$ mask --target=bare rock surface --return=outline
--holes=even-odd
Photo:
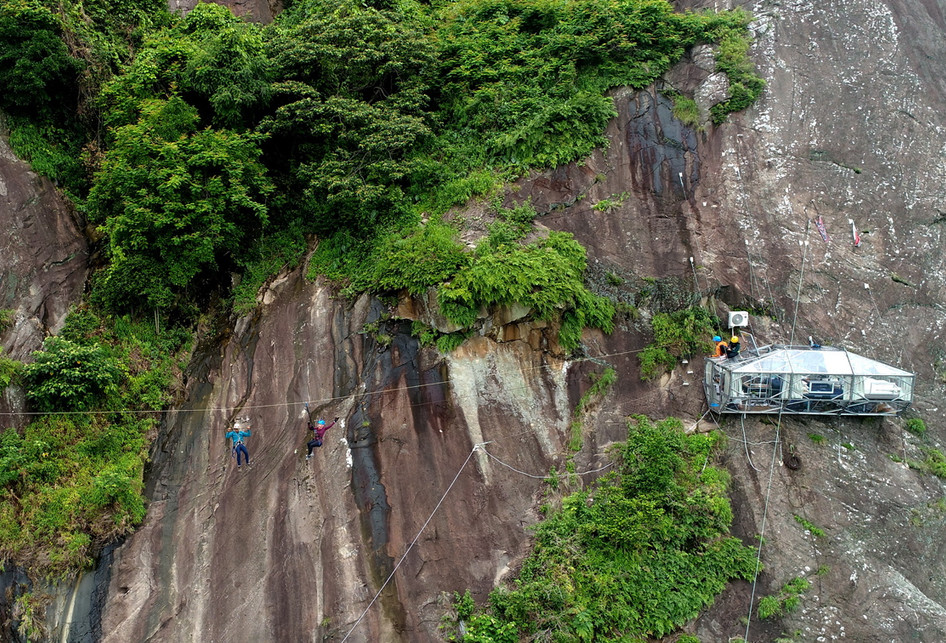
[[[0,130],[0,228],[4,232],[0,236],[0,310],[9,311],[8,327],[0,327],[0,346],[5,357],[29,361],[32,352],[40,349],[46,336],[58,332],[71,305],[81,297],[87,274],[88,253],[86,240],[67,201],[61,197],[52,182],[33,173],[28,164],[17,158],[9,147],[4,132]],[[13,386],[0,393],[0,412],[19,412],[23,410],[22,396]],[[16,425],[15,417],[0,415],[0,420]]]
[[[272,22],[273,18],[281,12],[284,4],[282,0],[218,0],[214,3],[229,7],[234,14],[252,22],[256,22],[266,24]],[[169,0],[168,5],[171,11],[187,13],[197,5],[200,0]]]
[[[319,640],[353,631],[350,641],[434,640],[442,611],[439,594],[473,586],[484,592],[524,548],[523,527],[535,521],[534,506],[541,482],[504,467],[473,446],[488,441],[488,451],[520,470],[544,475],[566,436],[571,403],[566,383],[568,365],[535,352],[521,341],[498,346],[486,339],[470,341],[445,363],[402,331],[385,347],[359,331],[383,312],[375,301],[359,300],[350,311],[325,286],[304,283],[295,272],[281,285],[276,302],[257,318],[240,320],[223,348],[209,343],[188,405],[173,413],[153,459],[152,500],[145,526],[116,553],[103,627],[106,641],[220,641]],[[250,466],[236,467],[223,438],[227,425],[245,415],[252,425]],[[311,459],[305,460],[306,400],[314,417],[343,417]],[[400,562],[398,572],[359,622],[383,582]],[[425,531],[414,540],[442,499]]]

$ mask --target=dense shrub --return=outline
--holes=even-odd
[[[554,315],[569,312],[582,315],[588,324],[610,331],[614,311],[610,302],[586,292],[582,280],[586,262],[584,249],[567,233],[553,232],[545,239],[523,246],[504,245],[491,252],[478,255],[473,263],[440,288],[439,297],[441,311],[455,323],[466,326],[473,324],[479,307],[517,303],[530,307],[538,319],[551,319]]]
[[[380,255],[375,266],[373,282],[381,289],[393,289],[406,288],[411,294],[418,295],[450,279],[460,270],[470,265],[472,257],[456,239],[457,231],[453,226],[437,223],[429,223],[407,237],[394,234],[384,239],[379,250]]]
[[[33,353],[34,361],[25,367],[24,375],[28,400],[40,411],[81,411],[103,406],[109,398],[116,396],[124,375],[118,364],[104,348],[99,346],[83,346],[62,338],[52,337],[44,341],[44,350]]]
[[[712,344],[709,338],[713,335],[713,318],[704,308],[694,307],[670,313],[656,313],[651,322],[655,340],[638,354],[641,371],[641,378],[645,380],[654,378],[675,367],[680,359],[711,350]]]
[[[37,0],[14,0],[0,4],[0,88],[0,110],[16,115],[27,114],[41,121],[47,121],[76,105],[78,76],[84,66],[80,61],[72,57],[62,39],[62,26],[58,17]]]
[[[724,472],[706,464],[718,435],[686,435],[678,421],[671,419],[656,423],[639,417],[629,426],[627,441],[615,448],[617,471],[598,482],[592,489],[567,496],[560,507],[536,527],[535,546],[524,562],[514,586],[497,588],[490,596],[488,611],[466,621],[467,634],[463,641],[477,641],[514,623],[516,633],[510,640],[555,633],[555,640],[632,640],[649,636],[662,637],[677,629],[711,603],[731,578],[751,579],[756,567],[755,552],[727,534],[733,517],[726,493],[728,478]]]
[[[110,261],[101,279],[99,293],[114,309],[140,303],[158,307],[169,307],[181,293],[187,293],[197,278],[232,268],[232,256],[238,254],[245,238],[258,233],[267,220],[265,196],[273,190],[259,161],[261,136],[226,130],[199,129],[197,111],[177,96],[167,100],[145,101],[139,122],[119,128],[89,196],[90,212],[107,235]]]

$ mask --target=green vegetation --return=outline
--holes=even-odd
[[[617,372],[609,366],[601,373],[590,373],[592,384],[581,397],[574,410],[570,431],[571,435],[568,446],[570,452],[575,453],[581,449],[583,438],[582,434],[583,418],[591,405],[605,396],[617,379]]]
[[[344,295],[436,292],[441,312],[463,330],[421,338],[450,352],[475,330],[481,308],[516,304],[530,308],[533,318],[551,321],[565,350],[578,348],[585,327],[611,332],[615,304],[585,287],[586,251],[567,233],[540,234],[531,203],[504,208],[504,184],[531,169],[577,160],[605,142],[602,132],[615,110],[606,92],[615,86],[647,87],[699,42],[719,44],[718,63],[735,89],[713,119],[744,106],[760,82],[746,58],[749,16],[743,12],[675,13],[666,0],[436,0],[432,3],[340,0],[296,0],[268,27],[245,22],[218,5],[200,4],[185,16],[169,14],[164,0],[10,0],[0,5],[0,101],[13,148],[39,172],[55,180],[93,226],[98,258],[85,307],[71,315],[60,337],[50,339],[28,367],[0,357],[0,384],[23,383],[32,410],[48,413],[18,432],[8,428],[0,437],[0,557],[44,575],[82,569],[102,543],[130,530],[143,517],[142,474],[154,412],[165,407],[198,315],[225,305],[241,315],[253,309],[259,289],[279,270],[298,266],[314,245],[309,275],[330,278]],[[682,336],[661,334],[659,348],[674,357],[695,352],[696,321],[672,318],[666,325],[684,328]],[[469,226],[456,206],[488,204],[486,231]],[[154,332],[151,314],[165,322],[164,332]]]
[[[939,449],[928,447],[923,447],[922,450],[925,455],[925,459],[920,462],[913,460],[908,460],[908,466],[925,473],[929,473],[941,478],[946,479],[946,456]]]
[[[826,442],[826,437],[822,435],[817,433],[812,432],[808,434],[809,439],[816,444],[822,444]]]
[[[592,207],[593,211],[606,212],[621,206],[629,197],[629,193],[624,192],[619,195],[615,195],[614,198],[607,198],[597,202]]]
[[[675,367],[681,359],[688,358],[698,353],[709,353],[712,349],[713,319],[705,309],[697,306],[671,313],[656,313],[651,321],[654,337],[653,342],[643,349],[638,356],[642,379],[647,380],[655,378]]]
[[[46,641],[48,635],[44,615],[48,602],[48,597],[29,592],[23,592],[13,602],[12,617],[18,623],[17,629],[21,635],[25,636],[27,641],[32,642]]]
[[[438,297],[441,312],[451,321],[465,327],[474,324],[480,307],[518,303],[530,307],[539,320],[561,315],[562,323],[559,339],[563,347],[570,349],[578,346],[582,329],[589,326],[612,332],[614,308],[609,300],[595,295],[585,288],[582,279],[586,264],[585,250],[568,233],[552,232],[548,237],[526,245],[502,245],[494,250],[487,249],[476,255],[476,260],[455,275],[450,282],[441,286]]]
[[[812,523],[803,517],[798,515],[794,515],[795,520],[805,529],[809,531],[812,535],[817,537],[821,537],[825,536],[825,532],[820,528],[816,526]]]
[[[9,359],[3,356],[3,350],[0,346],[0,392],[12,383],[13,383],[21,371],[22,364],[16,360]]]
[[[129,533],[145,515],[142,475],[147,454],[149,433],[157,426],[154,412],[166,407],[178,366],[174,356],[188,349],[188,332],[156,333],[150,324],[135,323],[126,317],[105,320],[86,309],[73,312],[59,337],[48,339],[43,351],[36,353],[34,362],[22,368],[30,405],[47,412],[66,411],[70,413],[40,416],[21,432],[9,428],[0,435],[0,557],[39,575],[56,576],[87,567],[99,547],[118,536]]]
[[[777,595],[765,596],[760,599],[757,610],[759,618],[764,619],[779,617],[796,610],[800,604],[800,596],[810,588],[810,583],[806,578],[797,577],[788,582],[782,587]]]
[[[687,97],[675,90],[663,91],[663,94],[673,101],[673,111],[674,117],[690,127],[696,128],[700,126],[700,115],[698,105],[695,100]]]
[[[11,309],[0,309],[0,333],[5,331],[12,326],[14,319],[15,311]]]
[[[755,552],[727,534],[733,517],[726,494],[727,474],[706,464],[719,438],[718,434],[686,435],[679,421],[670,419],[655,423],[641,416],[629,425],[627,442],[614,446],[616,471],[601,479],[593,488],[565,496],[560,509],[552,512],[535,528],[535,543],[512,587],[499,587],[491,593],[488,606],[477,610],[469,597],[458,597],[457,611],[466,628],[466,635],[452,640],[517,642],[524,637],[574,641],[629,640],[666,636],[710,605],[731,578],[751,579],[755,569]]]
[[[63,411],[85,411],[103,407],[116,397],[122,374],[116,359],[101,345],[80,345],[61,337],[51,337],[44,342],[44,350],[33,353],[34,361],[25,367],[24,374],[28,399],[37,410],[48,412]]]
[[[63,180],[104,236],[107,262],[94,281],[94,299],[116,313],[157,307],[186,319],[213,289],[231,290],[229,301],[242,313],[252,308],[258,288],[277,270],[298,264],[310,233],[323,237],[311,269],[345,285],[345,292],[437,289],[447,317],[469,328],[479,307],[514,302],[533,307],[539,319],[562,318],[562,346],[577,347],[583,326],[609,329],[613,306],[588,292],[580,281],[585,262],[567,236],[527,241],[535,214],[529,205],[499,212],[475,253],[456,241],[457,226],[439,217],[476,196],[496,196],[503,182],[531,168],[574,161],[604,143],[601,132],[615,111],[606,90],[622,84],[641,89],[653,82],[696,43],[718,43],[718,67],[729,75],[733,88],[760,83],[747,57],[749,16],[743,12],[675,13],[665,0],[574,0],[552,5],[543,0],[375,3],[298,0],[266,28],[244,22],[219,5],[201,4],[185,16],[169,16],[160,4],[16,0],[0,13],[0,78],[9,79],[2,106],[16,118],[11,136],[39,170]],[[496,287],[495,272],[512,269],[518,280],[509,288]],[[733,96],[721,113],[745,107]]]
[[[747,57],[749,16],[743,12],[675,13],[665,0],[572,0],[556,4],[544,0],[372,3],[297,0],[268,27],[243,22],[220,5],[202,4],[185,16],[168,15],[161,2],[16,0],[5,4],[0,17],[0,77],[7,89],[0,105],[13,119],[11,138],[39,170],[64,181],[106,238],[109,262],[95,283],[101,301],[118,313],[142,306],[188,309],[210,287],[231,288],[231,273],[247,273],[232,301],[245,311],[268,273],[297,263],[307,233],[324,237],[314,267],[356,291],[435,287],[480,257],[460,256],[437,217],[477,196],[496,195],[498,186],[532,167],[547,167],[578,159],[604,143],[601,132],[615,111],[606,91],[615,86],[647,87],[698,43],[717,43],[717,67],[731,78],[731,97],[713,113],[718,120],[750,103],[762,85]],[[484,255],[493,256],[531,231],[531,222],[511,216],[491,225]],[[574,326],[600,318],[595,305],[566,297],[558,302],[559,313],[573,310],[564,344],[574,345]],[[417,244],[436,242],[426,261],[390,274],[376,267],[417,252]],[[522,282],[541,287],[546,274],[524,275]],[[423,214],[432,215],[430,232],[418,229]],[[533,245],[526,243],[516,254],[529,256]]]
[[[764,81],[754,74],[754,67],[747,55],[751,43],[746,33],[730,30],[721,36],[716,54],[716,70],[726,73],[730,83],[727,100],[710,108],[713,123],[717,125],[723,122],[728,114],[748,107],[758,98],[765,86]]]
[[[924,420],[920,418],[910,418],[904,421],[904,429],[916,436],[921,438],[925,437],[927,430]]]

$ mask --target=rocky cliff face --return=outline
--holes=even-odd
[[[571,411],[594,370],[614,365],[620,378],[606,400],[585,421],[584,447],[577,460],[582,471],[600,467],[606,444],[623,438],[626,414],[677,415],[694,424],[704,414],[698,364],[685,365],[656,384],[640,382],[635,351],[647,343],[644,320],[622,318],[612,336],[587,333],[583,360],[564,361],[539,329],[500,314],[489,336],[473,339],[446,358],[420,346],[378,300],[338,301],[326,285],[306,283],[296,271],[273,282],[257,315],[206,332],[189,376],[189,401],[168,414],[149,470],[150,509],[143,528],[118,548],[98,572],[99,597],[53,617],[55,623],[73,622],[70,636],[111,641],[316,641],[436,641],[443,593],[471,588],[479,599],[520,560],[543,488],[539,477],[563,459]],[[943,203],[946,24],[938,4],[916,0],[757,3],[744,5],[756,15],[754,57],[769,83],[760,103],[720,127],[688,128],[675,121],[659,91],[615,93],[619,114],[609,129],[610,147],[583,162],[526,178],[509,200],[532,198],[546,227],[571,231],[589,250],[589,280],[631,302],[640,278],[657,278],[663,302],[688,301],[693,290],[714,305],[772,313],[752,318],[752,331],[765,342],[814,337],[918,372],[917,411],[929,424],[931,444],[946,436],[942,412],[944,316]],[[796,640],[939,641],[946,638],[946,586],[938,546],[946,524],[942,482],[893,460],[922,459],[919,440],[903,432],[897,421],[727,420],[720,427],[731,437],[724,457],[733,477],[737,533],[748,542],[765,533],[759,584],[738,583],[689,628],[707,642],[743,636],[758,642],[792,635]],[[775,624],[749,617],[751,603],[797,575],[813,579],[800,610]],[[699,49],[665,81],[707,103],[721,88]],[[343,418],[311,461],[304,457],[306,400],[314,415]],[[237,470],[224,441],[225,428],[239,417],[249,417],[251,465]],[[824,242],[809,220],[822,216],[831,240]],[[848,219],[853,219],[864,243],[854,249]],[[795,515],[822,529],[824,536],[807,532]],[[377,321],[382,333],[361,333],[366,323]]]
[[[45,337],[58,331],[64,321],[69,306],[80,298],[87,274],[87,243],[69,205],[60,196],[51,182],[36,175],[27,164],[17,159],[8,146],[4,132],[0,129],[0,227],[4,231],[0,238],[0,310],[8,311],[9,322],[6,327],[0,326],[0,338],[4,356],[22,360],[40,348]],[[0,413],[23,410],[21,395],[9,388],[0,397]],[[15,422],[16,415],[0,416],[7,426]]]
[[[108,641],[203,639],[209,641],[315,640],[344,634],[353,626],[457,476],[454,486],[391,582],[349,640],[428,640],[434,636],[440,617],[439,592],[456,590],[465,582],[486,588],[522,552],[524,526],[536,520],[533,509],[540,483],[498,465],[473,445],[490,440],[489,451],[517,468],[542,474],[560,449],[570,415],[567,364],[514,342],[500,347],[485,339],[472,341],[445,361],[391,324],[392,343],[383,345],[358,331],[385,312],[376,301],[362,299],[349,308],[324,286],[304,283],[295,272],[272,287],[273,301],[256,318],[240,320],[222,347],[210,342],[196,371],[190,404],[172,414],[155,455],[148,523],[116,553],[103,626]],[[236,468],[223,436],[235,417],[247,417],[252,426],[250,467]],[[343,417],[311,460],[305,460],[306,400],[314,417]]]
[[[249,21],[267,24],[282,10],[285,3],[281,0],[223,0],[215,3],[229,7],[235,15],[242,17]],[[169,0],[168,5],[171,11],[178,11],[186,13],[198,4],[198,0]]]

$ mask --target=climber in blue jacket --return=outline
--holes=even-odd
[[[237,459],[237,466],[240,467],[242,465],[241,456],[245,457],[246,463],[249,464],[250,460],[248,452],[244,442],[244,438],[251,436],[251,432],[248,426],[246,430],[239,429],[235,429],[228,432],[225,437],[232,440],[232,453]]]

